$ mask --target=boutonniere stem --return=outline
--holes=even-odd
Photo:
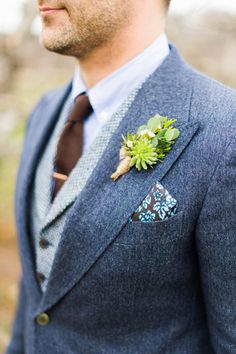
[[[172,126],[176,121],[176,119],[170,119],[167,117],[163,117],[158,114],[149,119],[146,125],[143,125],[139,127],[136,133],[128,133],[125,138],[122,134],[123,143],[120,150],[119,158],[120,162],[115,172],[111,176],[112,180],[115,181],[121,176],[125,174],[133,167],[137,168],[139,171],[143,169],[147,170],[150,166],[152,169],[154,165],[162,161],[171,148],[175,141],[180,136],[180,131]]]

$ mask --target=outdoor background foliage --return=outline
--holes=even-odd
[[[0,35],[0,176],[0,352],[2,353],[9,337],[11,323],[14,313],[18,288],[17,284],[20,272],[19,262],[18,258],[14,220],[14,205],[13,201],[14,195],[15,177],[21,149],[26,118],[36,102],[45,91],[64,84],[72,77],[75,63],[72,59],[49,53],[40,47],[37,37],[30,32],[31,25],[35,15],[35,8],[30,1],[25,3],[25,16],[16,33],[5,35]],[[174,42],[186,60],[198,69],[229,86],[236,88],[236,68],[235,64],[236,50],[235,40],[236,36],[236,16],[220,12],[201,11],[187,16],[173,15],[169,17],[167,31],[170,40]]]

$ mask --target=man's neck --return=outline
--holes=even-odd
[[[162,15],[158,18],[155,14],[155,22],[153,19],[149,19],[148,23],[144,23],[142,19],[146,19],[147,15],[136,19],[136,23],[132,23],[129,28],[125,29],[114,38],[111,43],[101,48],[97,48],[90,56],[83,60],[79,60],[80,70],[82,78],[87,88],[89,89],[94,86],[98,82],[125,64],[139,54],[146,48],[163,32],[165,25],[165,20]],[[139,24],[141,20],[143,23]]]

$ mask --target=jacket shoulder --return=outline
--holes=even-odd
[[[54,103],[60,101],[59,103],[63,103],[63,101],[67,96],[68,95],[71,88],[71,83],[70,81],[67,85],[47,91],[45,94],[43,94],[34,107],[30,114],[26,123],[26,130],[28,131],[29,128],[33,123],[36,118],[36,121],[39,113],[42,117],[43,116],[43,112],[46,108],[49,105]]]
[[[192,68],[189,69],[193,82],[193,88],[191,102],[191,119],[198,119],[205,122],[207,124],[219,124],[220,122],[226,125],[230,125],[235,127],[236,119],[236,90],[226,86],[219,82],[203,74]]]
[[[71,83],[66,84],[66,85],[49,90],[42,95],[39,99],[32,111],[31,114],[39,108],[42,104],[44,105],[50,102],[53,102],[56,98],[61,96],[68,91],[69,91],[69,87],[71,86]]]
[[[68,91],[71,86],[71,83],[69,83],[65,85],[60,87],[54,88],[50,90],[49,90],[42,95],[40,100],[42,101],[43,99],[44,103],[49,102],[50,102],[57,97],[63,95],[63,93]]]
[[[208,166],[212,166],[212,170],[216,169],[222,159],[222,157],[226,155],[226,151],[231,149],[234,142],[236,131],[236,91],[206,76],[191,68],[190,71],[193,82],[193,85],[189,118],[190,121],[196,121],[200,122],[199,130],[197,135],[198,139],[199,155],[202,159],[206,159]],[[235,155],[235,148],[232,150]]]

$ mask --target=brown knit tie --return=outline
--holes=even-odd
[[[89,115],[92,111],[92,107],[88,97],[84,93],[76,97],[74,105],[69,115],[58,142],[57,146],[57,150],[55,160],[55,167],[53,175],[54,182],[54,186],[52,195],[52,199],[54,199],[56,195],[67,179],[71,171],[74,167],[82,154],[83,146],[83,122]]]

